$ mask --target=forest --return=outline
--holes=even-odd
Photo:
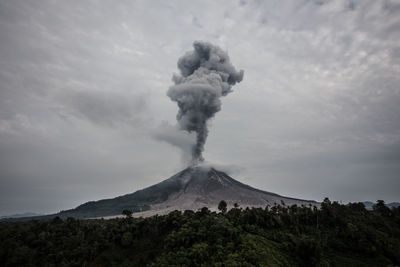
[[[206,208],[196,211],[175,211],[163,216],[154,216],[146,218],[133,218],[130,211],[124,210],[125,218],[107,219],[78,220],[71,217],[64,220],[58,217],[48,220],[32,220],[24,222],[0,222],[0,266],[396,266],[400,265],[400,207],[390,209],[380,200],[373,206],[373,210],[366,210],[362,203],[339,204],[326,198],[319,208],[308,206],[286,206],[284,202],[263,208],[242,208],[238,205],[228,211],[225,201],[221,201],[218,212],[213,212]]]

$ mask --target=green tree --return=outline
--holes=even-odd
[[[130,232],[126,232],[122,235],[121,240],[121,245],[124,246],[129,246],[131,244],[132,240],[132,233]]]
[[[379,213],[383,216],[390,216],[392,212],[391,211],[385,204],[384,200],[377,200],[377,202],[374,206],[373,204],[373,210]]]
[[[226,213],[227,209],[227,203],[223,200],[221,200],[218,206],[218,208],[222,213]]]
[[[127,218],[131,218],[132,216],[132,211],[126,209],[124,210],[123,210],[122,214],[126,216]]]

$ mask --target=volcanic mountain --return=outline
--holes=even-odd
[[[218,205],[221,200],[225,200],[228,204],[228,208],[233,206],[236,202],[241,208],[250,207],[264,207],[268,205],[281,204],[290,205],[294,204],[301,205],[310,205],[318,206],[317,202],[309,200],[304,200],[286,197],[281,196],[277,194],[256,189],[242,183],[232,178],[225,173],[209,167],[199,165],[189,167],[169,178],[159,183],[136,192],[111,199],[87,202],[74,209],[63,211],[56,215],[64,218],[70,216],[81,218],[89,218],[121,215],[122,211],[126,209],[134,212],[134,216],[149,216],[157,214],[165,214],[174,210],[197,210],[203,207],[207,207],[212,210],[216,210]]]

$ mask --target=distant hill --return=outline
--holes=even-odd
[[[362,202],[365,206],[367,210],[371,210],[373,209],[373,205],[377,204],[376,203],[369,201],[364,201],[366,202]],[[385,203],[386,206],[390,208],[395,207],[399,207],[400,205],[400,203],[398,202],[392,202],[390,203]]]
[[[0,216],[0,219],[13,218],[22,218],[27,217],[42,216],[42,214],[35,213],[29,212],[24,212],[26,213],[22,213],[10,215]]]

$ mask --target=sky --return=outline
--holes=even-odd
[[[400,1],[379,0],[235,1],[127,1],[34,1],[0,0],[0,215],[24,212],[50,213],[75,207],[85,202],[127,194],[162,181],[186,167],[182,149],[158,138],[160,132],[179,143],[186,137],[168,129],[176,124],[177,105],[166,94],[172,84],[172,75],[179,72],[176,61],[191,49],[195,40],[206,41],[218,46],[228,53],[233,66],[244,71],[243,81],[233,87],[233,93],[221,98],[222,108],[209,123],[209,134],[203,155],[206,161],[227,172],[236,179],[257,188],[286,196],[322,201],[324,197],[343,202],[384,200],[388,202],[400,200]]]

